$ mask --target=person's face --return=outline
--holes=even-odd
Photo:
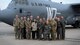
[[[45,20],[45,18],[42,19]]]
[[[21,20],[23,20],[23,17],[21,17]]]
[[[48,24],[49,23],[47,19],[46,24]]]
[[[61,20],[62,19],[65,17],[61,16]]]
[[[26,17],[24,17],[24,20],[26,20]]]
[[[30,20],[28,17],[27,20]]]
[[[42,22],[42,19],[40,19],[40,22]]]
[[[33,19],[33,16],[30,16],[30,19]]]
[[[57,18],[58,21],[60,21],[60,18]]]
[[[34,22],[36,22],[36,19],[34,19]]]
[[[18,18],[18,15],[16,15],[16,18]]]
[[[37,16],[38,19],[41,17]]]

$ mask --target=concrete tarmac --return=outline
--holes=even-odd
[[[66,30],[66,39],[64,40],[60,40],[50,41],[46,40],[48,41],[35,40],[16,40],[14,37],[14,32],[13,27],[4,23],[0,22],[0,45],[80,45],[80,29],[78,27],[77,29],[73,28],[70,26],[65,26],[67,27]]]

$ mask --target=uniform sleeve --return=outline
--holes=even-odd
[[[31,23],[29,21],[29,28],[31,28]]]
[[[33,27],[33,23],[32,21],[31,27]]]
[[[20,27],[20,18],[18,24],[19,22],[18,27],[19,29]]]
[[[15,18],[13,21],[13,26],[15,26]]]
[[[57,28],[57,22],[55,20],[55,31]]]
[[[20,28],[22,26],[21,21],[20,19]]]

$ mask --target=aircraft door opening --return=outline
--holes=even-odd
[[[19,13],[22,13],[23,12],[21,8],[19,9]]]

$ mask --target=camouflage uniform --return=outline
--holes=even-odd
[[[31,37],[31,22],[27,20],[25,24],[26,26],[26,35],[27,39],[30,39]]]
[[[50,35],[51,26],[48,24],[47,23],[44,27],[44,30],[43,37],[46,41],[46,39],[50,39],[49,35]]]
[[[50,21],[49,19],[49,23],[51,27],[51,39],[54,40],[56,39],[56,35],[57,23],[56,21],[51,19]]]
[[[19,18],[17,19],[15,18],[13,22],[14,29],[15,33],[15,37],[17,40],[20,36],[20,19]]]
[[[23,38],[24,30],[23,32],[24,28],[24,20],[21,20],[20,23],[21,35],[21,39],[23,39]]]
[[[44,26],[42,22],[39,22],[38,27],[39,25],[39,39],[43,38],[42,37],[42,33],[44,32],[42,32],[44,27],[42,26]]]

